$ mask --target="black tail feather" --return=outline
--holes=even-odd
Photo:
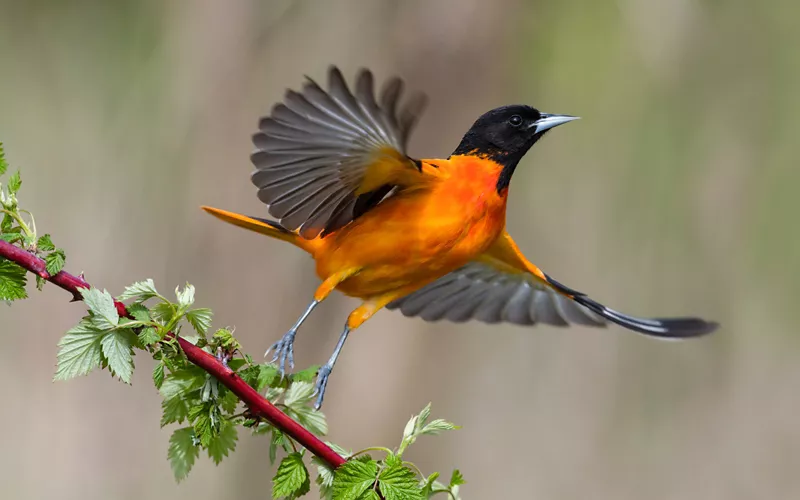
[[[626,328],[646,335],[664,338],[687,338],[705,335],[715,331],[719,325],[715,322],[711,322],[698,318],[640,318],[624,314],[603,305],[591,299],[585,295],[561,284],[547,276],[548,281],[558,291],[570,297],[576,302],[602,317],[610,321]]]

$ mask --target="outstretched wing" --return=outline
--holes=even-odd
[[[583,307],[544,284],[531,274],[499,269],[488,262],[472,262],[405,297],[394,301],[388,305],[388,309],[398,309],[406,316],[418,316],[427,321],[446,319],[456,322],[463,322],[474,319],[487,323],[509,322],[520,325],[532,325],[539,323],[562,326],[574,323],[592,326],[603,326],[607,323],[602,317]]]
[[[630,316],[611,309],[555,281],[531,263],[521,254],[507,232],[483,255],[474,261],[407,296],[388,304],[388,309],[399,309],[405,316],[418,316],[428,321],[443,319],[459,322],[475,319],[488,323],[509,322],[522,325],[532,325],[538,322],[561,326],[573,323],[591,326],[604,326],[607,320],[642,334],[666,338],[683,338],[703,335],[714,331],[718,325],[698,318],[677,318],[649,319]]]
[[[349,90],[341,73],[336,67],[330,67],[327,92],[309,78],[301,92],[287,91],[283,102],[276,105],[269,116],[260,120],[260,132],[252,136],[256,150],[250,157],[257,170],[252,174],[252,181],[259,188],[258,198],[269,206],[269,213],[280,220],[281,225],[309,239],[331,232],[344,226],[377,204],[397,185],[404,185],[415,171],[419,175],[418,165],[406,155],[407,139],[425,104],[425,96],[419,93],[398,108],[404,83],[398,78],[392,78],[384,84],[379,103],[375,98],[372,72],[362,69],[357,77],[354,94]]]

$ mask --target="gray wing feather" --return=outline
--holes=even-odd
[[[530,325],[541,323],[559,326],[565,326],[572,323],[590,326],[605,326],[606,320],[588,309],[538,282],[531,276],[523,274],[508,274],[480,262],[472,262],[411,294],[386,305],[390,309],[398,309],[406,316],[418,316],[427,321],[446,319],[456,322],[462,322],[474,319],[487,323],[508,322],[521,325]]]
[[[280,220],[281,225],[291,230],[297,230],[305,238],[313,238],[344,226],[356,216],[356,192],[368,167],[374,161],[377,150],[388,146],[405,154],[408,137],[424,106],[424,95],[413,96],[400,106],[403,84],[399,78],[388,79],[380,94],[380,103],[376,100],[373,74],[367,70],[360,70],[352,93],[348,87],[340,71],[332,66],[328,72],[328,91],[309,78],[300,92],[288,90],[282,103],[275,105],[270,115],[259,120],[259,132],[252,137],[256,149],[250,158],[256,169],[250,178],[258,188],[258,198],[269,206],[269,213]]]

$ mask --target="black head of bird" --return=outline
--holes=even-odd
[[[496,108],[480,116],[464,136],[460,144],[452,154],[457,155],[478,155],[492,160],[504,167],[498,186],[498,191],[506,187],[517,164],[532,146],[549,130],[559,125],[578,119],[574,116],[543,113],[535,108],[525,105],[510,105]]]

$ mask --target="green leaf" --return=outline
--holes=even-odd
[[[155,366],[153,370],[152,377],[156,388],[160,389],[163,383],[165,376],[165,367],[163,362],[158,362]]]
[[[18,242],[22,240],[22,235],[18,232],[9,232],[0,234],[0,240],[2,240],[13,244]]]
[[[102,339],[101,344],[103,353],[113,374],[120,378],[123,382],[130,384],[134,368],[133,357],[133,346],[136,342],[136,335],[129,329],[120,329],[107,333]]]
[[[91,312],[93,313],[92,322],[96,327],[102,330],[110,330],[117,326],[119,322],[119,315],[114,303],[112,296],[105,290],[101,291],[95,288],[86,289],[81,287],[79,290],[83,297],[84,301]]]
[[[450,422],[448,422],[442,419],[436,419],[431,422],[427,424],[422,428],[420,432],[421,434],[434,435],[438,434],[442,431],[449,430],[455,430],[460,429],[460,427]]]
[[[433,472],[424,482],[422,488],[422,494],[424,498],[430,498],[433,494],[433,489],[436,479],[441,475],[437,472]]]
[[[162,340],[160,335],[155,327],[146,327],[141,330],[139,334],[139,341],[145,346],[149,346],[154,344]]]
[[[126,307],[128,312],[136,321],[145,322],[150,322],[151,320],[148,308],[140,303],[133,303]]]
[[[237,340],[233,335],[233,332],[229,329],[225,328],[221,328],[216,331],[212,337],[215,345],[216,345],[230,351],[241,349],[241,346]]]
[[[229,414],[234,413],[239,404],[239,398],[232,392],[223,387],[219,388],[223,391],[223,396],[218,399],[219,404],[223,411]]]
[[[122,294],[118,298],[118,300],[122,301],[133,298],[137,299],[139,302],[147,300],[158,295],[152,279],[147,279],[147,280],[135,283],[125,288]]]
[[[230,420],[224,420],[222,424],[218,435],[214,436],[211,440],[208,446],[208,455],[214,462],[217,465],[235,449],[238,438],[238,434],[236,426]]]
[[[259,392],[262,392],[268,385],[272,385],[274,380],[278,374],[277,368],[271,364],[263,363],[265,364],[254,365],[243,369],[239,374],[245,381],[249,385]]]
[[[450,488],[457,486],[462,485],[466,483],[462,474],[458,469],[455,469],[452,474],[449,484]]]
[[[150,309],[150,313],[152,320],[159,321],[165,324],[171,320],[173,316],[176,312],[173,307],[170,303],[163,302],[159,302],[154,306]]]
[[[66,259],[64,250],[59,248],[53,251],[45,256],[46,270],[49,275],[53,276],[59,273],[63,269]]]
[[[181,396],[185,396],[190,392],[200,389],[205,382],[206,374],[202,369],[193,366],[179,370],[167,376],[159,390],[162,395],[165,399],[170,399]]]
[[[266,430],[271,430],[272,434],[270,440],[269,456],[270,464],[274,464],[277,457],[277,449],[284,444],[285,438],[279,430],[266,423],[262,423],[256,430],[256,434],[262,433]]]
[[[186,283],[186,286],[182,290],[177,287],[175,292],[180,306],[185,308],[191,306],[194,302],[195,293],[195,289],[193,285]]]
[[[39,291],[42,291],[44,286],[46,282],[46,280],[40,276],[36,275],[36,286]]]
[[[53,380],[65,380],[87,374],[101,365],[103,358],[101,343],[104,333],[96,330],[88,320],[83,319],[80,323],[68,331],[59,342],[59,351],[57,357],[57,370]]]
[[[306,405],[301,406],[290,406],[286,412],[303,426],[307,428],[309,431],[318,436],[323,436],[327,434],[328,428],[325,415],[320,411],[315,410],[311,407]]]
[[[8,164],[5,158],[5,154],[3,144],[4,143],[0,142],[0,175],[1,175],[5,174],[8,168]]]
[[[291,408],[300,407],[305,405],[313,399],[314,389],[314,385],[310,382],[293,382],[284,395],[284,404]]]
[[[290,454],[281,461],[273,481],[272,498],[284,497],[294,498],[307,494],[310,488],[310,482],[308,473],[300,453],[295,452]]]
[[[311,463],[317,466],[318,471],[318,475],[316,482],[319,486],[328,488],[332,487],[334,479],[334,470],[323,460],[316,456],[311,458]]]
[[[26,270],[14,263],[4,258],[0,258],[0,300],[10,301],[27,298],[27,294],[25,287],[27,282],[26,275]]]
[[[213,314],[212,310],[207,308],[197,308],[186,313],[186,318],[198,334],[205,335],[211,325]]]
[[[194,464],[196,459],[199,455],[199,447],[195,444],[194,431],[191,427],[185,427],[174,431],[169,440],[168,457],[175,479],[179,482],[187,477]]]
[[[7,186],[9,194],[13,195],[17,193],[20,188],[22,183],[19,169],[8,179]]]
[[[371,459],[358,459],[348,461],[336,470],[333,485],[333,497],[338,500],[355,500],[360,498],[367,490],[371,488],[377,477],[378,469],[378,465],[376,461]]]
[[[319,365],[313,365],[303,370],[298,372],[291,375],[291,380],[293,383],[300,382],[313,382],[317,373],[319,370]]]
[[[218,406],[212,401],[207,401],[190,408],[188,419],[192,421],[195,432],[195,436],[203,447],[208,447],[212,439],[219,434],[222,421],[222,417]]]
[[[180,397],[169,398],[162,401],[162,416],[160,422],[160,426],[163,427],[172,423],[181,423],[187,419],[189,414],[189,405],[186,400]]]
[[[423,500],[422,490],[415,473],[408,468],[398,463],[395,463],[388,466],[381,471],[379,478],[379,488],[381,492],[386,500]]]
[[[52,242],[50,234],[45,234],[38,238],[37,244],[37,248],[42,251],[47,252],[52,251],[56,248]]]

